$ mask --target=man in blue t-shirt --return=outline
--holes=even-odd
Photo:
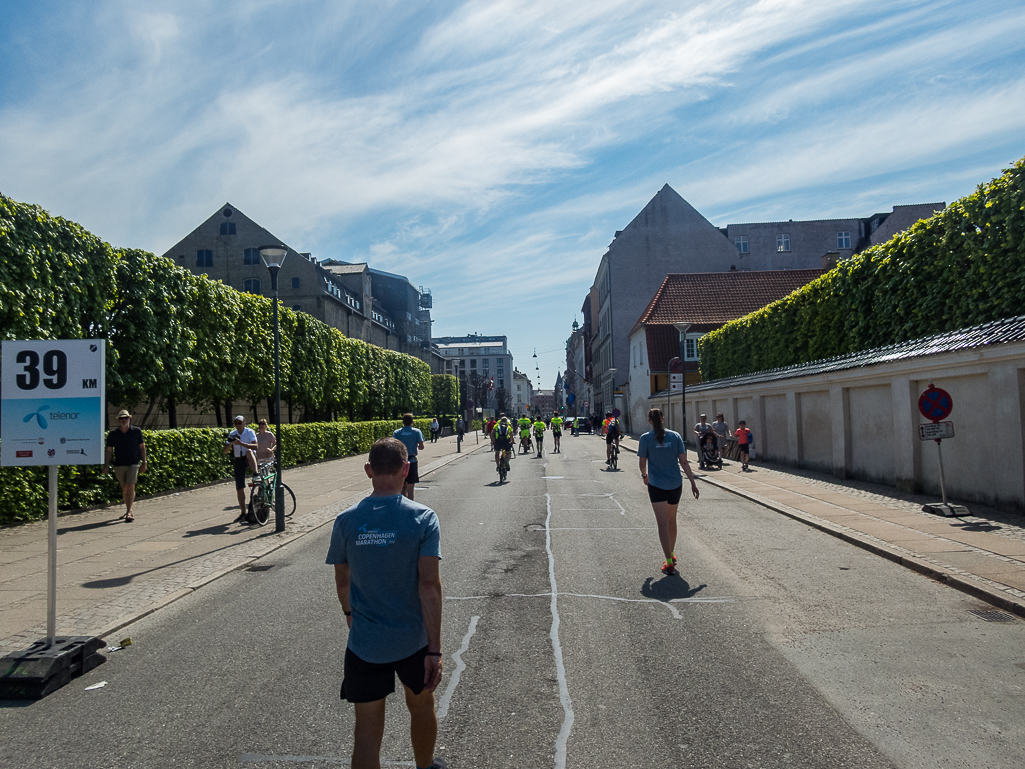
[[[409,464],[404,444],[393,438],[382,438],[373,445],[365,469],[375,488],[371,495],[336,517],[326,562],[334,565],[337,595],[349,628],[340,696],[355,706],[355,732],[352,767],[377,766],[385,723],[385,700],[394,690],[396,673],[404,687],[406,704],[410,711],[413,748],[417,768],[444,767],[444,761],[434,759],[437,725],[433,693],[442,677],[441,635],[440,530],[435,512],[401,495]]]
[[[424,449],[424,441],[422,433],[418,428],[413,427],[414,417],[410,412],[402,416],[403,427],[393,432],[393,437],[400,441],[406,447],[409,464],[409,470],[401,493],[409,499],[413,501],[415,483],[419,481],[417,454],[419,450]]]

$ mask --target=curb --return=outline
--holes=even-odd
[[[146,608],[120,618],[113,624],[96,633],[95,637],[104,638],[194,593],[201,588],[233,572],[244,569],[274,552],[334,522],[333,517],[302,531],[286,534],[258,553],[246,556],[241,563],[219,569],[207,575],[202,576],[189,585],[161,598]],[[425,477],[452,463],[479,450],[483,446],[476,446],[472,449],[465,450],[435,462],[428,470],[424,471]]]
[[[715,479],[696,474],[697,478],[702,481],[856,546],[927,577],[1021,617],[1025,619],[1025,602],[1009,595],[998,589],[919,558],[889,547],[799,510],[749,492],[742,491]],[[621,444],[621,448],[636,454],[636,450]]]

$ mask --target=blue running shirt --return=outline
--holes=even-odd
[[[679,433],[671,430],[666,430],[663,444],[659,445],[654,431],[649,431],[641,436],[638,446],[638,457],[644,457],[648,459],[647,471],[649,484],[657,488],[667,490],[674,489],[682,485],[682,474],[679,463],[678,457],[685,452],[685,446]]]
[[[334,524],[326,564],[350,564],[350,602],[352,621],[347,646],[361,659],[374,663],[394,662],[406,658],[427,644],[427,635],[420,603],[418,561],[420,557],[440,557],[440,531],[437,517],[434,511],[401,495],[384,497],[371,496],[338,515]]]
[[[411,426],[404,426],[393,432],[393,437],[397,439],[407,447],[408,459],[411,463],[417,462],[418,445],[423,442],[423,434],[419,429]]]

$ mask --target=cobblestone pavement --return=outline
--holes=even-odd
[[[837,479],[830,475],[757,461],[750,462],[750,472],[742,472],[738,462],[725,462],[722,470],[698,471],[696,460],[693,464],[696,474],[707,482],[799,520],[1025,617],[1025,516],[970,504],[970,515],[947,519],[921,510],[924,504],[940,501],[934,497],[907,493],[879,484]],[[636,452],[636,439],[627,438],[621,443],[628,451]]]
[[[367,456],[362,455],[286,470],[282,479],[297,493],[298,509],[281,534],[274,532],[273,520],[263,527],[234,524],[238,511],[232,481],[136,501],[134,523],[127,524],[117,519],[125,511],[122,505],[60,515],[58,522],[57,634],[108,637],[122,627],[263,556],[331,522],[337,514],[370,492],[370,483],[363,470]],[[22,649],[46,635],[47,522],[43,521],[0,531],[0,654]],[[458,455],[454,436],[426,444],[420,455],[422,476],[485,445],[475,443],[471,434]]]

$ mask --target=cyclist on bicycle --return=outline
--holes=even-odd
[[[528,419],[524,425],[522,418],[518,424],[519,428],[520,442],[519,454],[528,453],[532,448],[530,436],[530,423]]]
[[[560,442],[563,423],[563,419],[559,416],[558,412],[554,412],[551,421],[551,427],[554,443],[554,453],[560,453]]]
[[[503,451],[512,451],[513,426],[503,412],[500,417],[500,420],[494,426],[491,433],[494,445],[495,454],[496,472],[500,472]]]
[[[606,464],[611,466],[612,448],[614,444],[618,452],[621,433],[621,426],[618,419],[613,416],[611,412],[606,412],[603,427],[605,434],[607,449],[607,457]]]
[[[545,422],[540,417],[533,423],[533,431],[535,440],[537,447],[537,457],[542,457],[544,433],[546,429]]]

